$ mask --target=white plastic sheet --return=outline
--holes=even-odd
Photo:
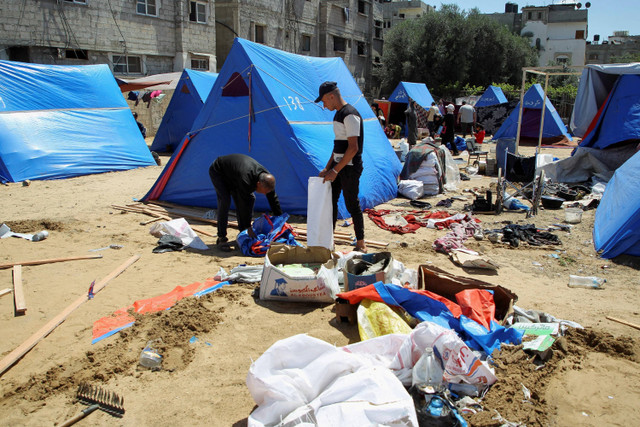
[[[178,218],[170,221],[153,224],[150,229],[150,234],[158,238],[166,234],[180,238],[183,244],[189,247],[200,250],[206,250],[210,248],[203,242],[191,228],[188,223],[184,218]]]
[[[330,182],[323,182],[323,177],[310,177],[308,183],[307,226],[307,246],[320,246],[328,249],[333,250],[333,218],[332,195],[331,186]]]
[[[351,354],[320,340],[304,335],[297,335],[277,342],[251,365],[247,378],[247,386],[258,407],[248,418],[248,426],[314,425],[323,426],[351,426],[374,425],[397,426],[418,426],[413,400],[398,379],[386,368],[370,363],[369,359]]]

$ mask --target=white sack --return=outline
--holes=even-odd
[[[320,246],[328,249],[333,250],[333,213],[331,183],[327,181],[323,183],[323,177],[310,177],[308,183],[307,226],[307,246]]]
[[[421,181],[413,180],[401,180],[398,185],[398,192],[402,195],[412,200],[419,199],[423,194],[423,184]]]

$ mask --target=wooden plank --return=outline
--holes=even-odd
[[[10,293],[12,292],[12,289],[10,288],[5,288],[7,289],[0,290],[0,297]]]
[[[57,258],[28,261],[13,262],[9,263],[0,264],[0,269],[12,268],[13,266],[18,265],[26,266],[27,265],[38,265],[52,263],[71,261],[76,260],[93,259],[102,258],[102,255],[98,254],[94,254],[90,255],[87,255],[72,257]]]
[[[639,325],[619,319],[610,316],[606,316],[607,319],[612,321],[620,323],[624,325],[629,326],[636,329],[640,330],[640,325]]]
[[[23,343],[7,355],[0,361],[0,376],[5,372],[40,341],[50,333],[59,325],[75,310],[88,300],[88,296],[86,294],[79,297],[65,309],[46,324]],[[131,265],[137,261],[140,257],[139,255],[134,255],[109,274],[98,283],[94,285],[93,292],[95,295],[108,284],[113,279],[122,273]]]
[[[15,310],[15,315],[21,315],[25,313],[27,309],[25,301],[23,289],[22,284],[22,265],[14,265],[13,268],[13,287]]]

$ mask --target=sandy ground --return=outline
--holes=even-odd
[[[199,299],[188,298],[169,311],[141,317],[132,328],[92,346],[91,342],[92,322],[140,299],[162,294],[179,285],[185,285],[212,277],[221,266],[228,270],[241,263],[259,264],[261,260],[242,257],[239,252],[223,253],[216,249],[152,254],[157,241],[140,222],[149,218],[141,214],[121,212],[110,205],[126,204],[146,193],[163,167],[148,168],[54,181],[33,181],[29,187],[17,183],[0,187],[1,200],[0,219],[17,232],[34,232],[46,227],[51,237],[36,243],[16,238],[0,240],[0,263],[91,254],[89,250],[119,243],[125,247],[100,251],[104,258],[24,267],[22,272],[27,311],[25,316],[14,316],[13,295],[0,296],[0,357],[4,357],[80,296],[85,295],[91,281],[102,279],[135,253],[142,257],[64,322],[0,377],[0,425],[57,425],[85,408],[73,399],[79,383],[85,381],[102,386],[124,397],[126,415],[120,420],[98,410],[81,423],[85,425],[177,425],[242,426],[255,405],[244,382],[251,363],[276,341],[302,332],[339,346],[359,341],[357,326],[336,323],[333,305],[265,302],[252,298],[255,285],[236,284]],[[543,369],[535,369],[520,348],[504,349],[498,359],[498,382],[485,397],[487,411],[472,417],[472,425],[497,425],[495,410],[510,421],[536,425],[639,425],[640,331],[604,318],[609,315],[640,325],[638,260],[599,260],[590,241],[595,211],[587,211],[571,233],[557,232],[563,244],[558,249],[496,246],[487,241],[470,241],[468,246],[492,258],[502,267],[493,276],[464,270],[431,248],[434,240],[447,232],[421,228],[415,234],[397,235],[381,229],[366,218],[366,232],[369,239],[388,242],[393,256],[412,269],[428,262],[455,274],[476,277],[508,288],[518,295],[518,306],[540,310],[584,325],[588,329],[570,335]],[[478,215],[486,228],[500,228],[506,220],[545,227],[563,220],[563,211],[542,210],[538,216],[527,221],[523,214]],[[163,338],[164,370],[157,372],[139,369],[136,361],[147,339]],[[602,291],[568,288],[569,274],[602,276],[608,280]],[[489,186],[493,178],[481,177],[465,182],[456,194],[470,196],[461,189]],[[0,270],[0,290],[12,286],[11,269]],[[396,199],[380,207],[409,210],[406,199]],[[570,149],[547,149],[556,157],[568,157]],[[532,391],[532,400],[523,403],[522,384]],[[456,201],[449,211],[460,211],[466,202]],[[428,199],[433,204],[447,196],[441,195]],[[215,239],[201,235],[206,243],[213,244]],[[199,340],[191,345],[188,340],[195,335]],[[200,226],[214,233],[210,225]]]

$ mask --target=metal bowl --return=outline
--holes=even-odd
[[[544,195],[541,198],[542,206],[546,209],[559,209],[563,206],[562,205],[565,200],[559,197]]]

